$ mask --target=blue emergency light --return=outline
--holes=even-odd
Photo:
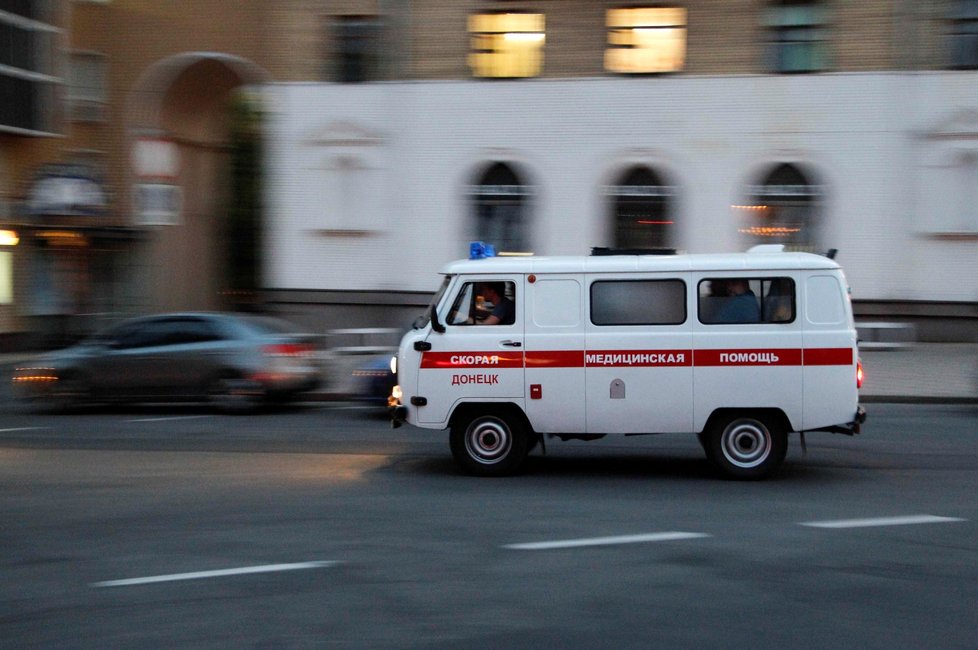
[[[490,244],[479,241],[470,242],[470,253],[469,258],[470,260],[483,259],[497,256],[494,247]]]

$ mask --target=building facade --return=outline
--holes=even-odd
[[[303,81],[274,85],[268,90],[268,210],[265,284],[269,301],[298,318],[313,312],[342,324],[379,324],[392,313],[380,306],[406,303],[402,320],[423,304],[440,263],[465,255],[469,240],[485,239],[502,251],[547,254],[583,253],[593,246],[722,251],[768,242],[816,252],[836,248],[852,282],[857,315],[916,321],[922,339],[974,339],[978,308],[978,209],[973,195],[978,182],[978,94],[978,2],[690,2],[674,5],[547,1],[418,3],[375,3],[372,11],[349,17],[339,13],[308,24],[295,42],[317,42],[319,50],[295,47],[290,66]],[[388,36],[407,25],[409,40]]]

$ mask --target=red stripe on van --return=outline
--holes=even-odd
[[[558,350],[556,351],[527,351],[525,354],[525,364],[527,368],[579,368],[584,366],[584,359],[585,355],[584,351],[578,350]]]
[[[523,352],[515,352],[493,351],[489,352],[475,351],[453,352],[429,352],[422,352],[421,369],[485,368],[522,368],[524,364]]]
[[[852,365],[853,361],[853,352],[852,348],[813,348],[804,350],[804,365],[813,366],[836,365]]]
[[[693,356],[691,350],[588,350],[586,353],[585,362],[588,367],[674,367],[691,366],[693,362]]]
[[[802,350],[791,348],[785,349],[717,349],[695,350],[694,365],[706,367],[775,366],[796,366],[802,364]]]

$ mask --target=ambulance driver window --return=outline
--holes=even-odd
[[[450,311],[448,325],[512,325],[515,321],[515,287],[513,282],[504,282],[486,281],[484,282],[471,282],[463,285]]]
[[[649,280],[631,281],[621,280],[619,281],[596,281],[591,286],[591,322],[596,325],[675,325],[686,321],[685,284],[682,280]]]

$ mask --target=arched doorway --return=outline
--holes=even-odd
[[[818,229],[823,193],[822,187],[812,181],[811,175],[805,173],[795,164],[780,162],[761,176],[761,182],[749,187],[747,204],[735,206],[741,214],[739,230],[746,239],[748,245],[765,244],[783,244],[790,250],[814,251],[818,244]]]
[[[474,205],[475,217],[475,235],[477,239],[493,245],[498,252],[525,252],[530,250],[527,217],[527,202],[530,190],[512,167],[506,163],[496,162],[488,166],[478,178],[477,183],[470,188],[471,199]]]
[[[233,255],[231,248],[242,243],[239,197],[241,178],[233,172],[235,158],[242,150],[234,138],[240,128],[239,113],[244,89],[267,80],[267,74],[252,63],[229,55],[207,52],[178,54],[160,61],[149,68],[133,88],[129,105],[129,132],[132,144],[147,136],[170,144],[175,152],[173,176],[163,179],[141,177],[135,169],[130,187],[135,223],[145,225],[151,232],[144,246],[145,264],[141,279],[149,311],[237,309],[255,300],[252,292],[242,289],[240,269],[231,268],[243,259],[254,265],[261,264],[254,250],[245,255]],[[176,214],[164,221],[146,219],[140,191],[148,185],[163,187],[170,184],[179,198]],[[257,233],[260,221],[249,226]],[[255,243],[246,235],[246,246]]]
[[[624,171],[619,178],[618,182],[607,189],[612,202],[613,247],[621,249],[662,249],[675,247],[675,228],[673,200],[674,188],[666,184],[655,170],[643,165],[635,165]]]

